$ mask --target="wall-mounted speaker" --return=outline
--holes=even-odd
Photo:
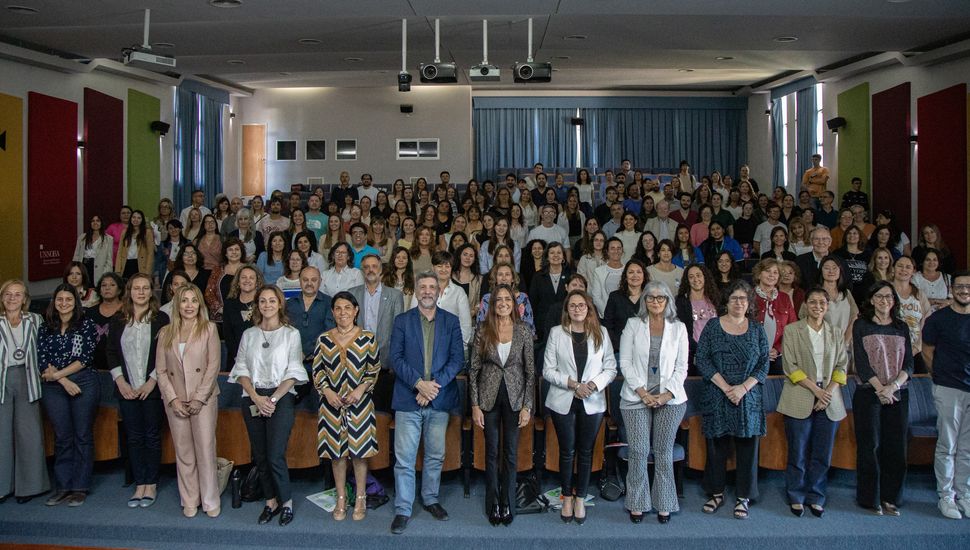
[[[153,121],[150,125],[151,130],[160,134],[160,136],[165,136],[168,132],[170,128],[170,124],[162,121]]]
[[[837,117],[826,121],[827,126],[829,130],[837,133],[839,129],[846,126],[846,122],[845,118],[841,117]]]
[[[411,104],[401,104],[400,107],[400,112],[403,114],[412,114],[414,110],[413,105]]]

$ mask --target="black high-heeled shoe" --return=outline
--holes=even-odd
[[[503,505],[500,510],[500,520],[503,525],[508,526],[513,522],[514,518],[508,505]]]
[[[488,516],[489,523],[493,526],[498,526],[501,522],[501,512],[498,504],[496,502],[489,511]]]

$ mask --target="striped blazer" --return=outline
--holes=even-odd
[[[815,381],[820,372],[822,381],[826,387],[832,380],[841,385],[846,385],[848,360],[843,333],[836,329],[827,321],[823,322],[823,360],[821,365],[816,365],[807,321],[803,320],[786,326],[784,332],[782,357],[784,373],[786,378],[776,411],[784,415],[798,419],[804,419],[811,415],[815,402],[814,394],[808,389],[798,384],[803,379]],[[826,415],[833,421],[840,421],[846,417],[841,388],[833,392],[832,398],[826,410]]]
[[[40,399],[42,395],[42,385],[38,363],[37,343],[39,326],[44,322],[39,314],[27,312],[23,316],[26,359],[28,402],[32,403]],[[8,339],[9,324],[5,316],[0,315],[0,343],[0,404],[4,403],[5,395],[7,369],[10,365],[5,362],[7,350],[15,348],[14,342]]]

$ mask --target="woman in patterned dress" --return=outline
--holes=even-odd
[[[707,458],[702,486],[710,498],[703,506],[704,513],[715,513],[723,503],[727,461],[733,441],[737,458],[735,519],[748,519],[749,500],[757,498],[758,445],[760,437],[766,434],[766,422],[763,407],[763,383],[768,373],[769,355],[768,341],[763,327],[755,320],[756,302],[753,290],[747,282],[739,280],[728,286],[723,295],[723,307],[727,314],[706,324],[702,333],[695,358],[698,370],[705,382],[701,408],[703,413],[703,429],[707,442]]]
[[[331,459],[338,500],[332,516],[339,522],[346,518],[347,499],[345,487],[348,457],[352,461],[356,483],[356,498],[352,517],[356,522],[366,517],[366,500],[367,458],[378,454],[376,421],[372,393],[380,368],[375,333],[361,329],[355,324],[359,311],[358,301],[350,292],[342,291],[334,296],[331,307],[336,326],[318,338],[313,365],[314,383],[322,398],[319,407],[318,436],[318,451],[321,457]]]

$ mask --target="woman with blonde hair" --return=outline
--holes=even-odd
[[[220,368],[221,348],[215,323],[210,322],[202,293],[195,285],[185,285],[176,290],[170,324],[160,331],[156,355],[156,368],[158,383],[176,452],[179,493],[184,516],[194,518],[200,505],[209,517],[217,517],[222,511],[217,477],[215,432],[218,415],[218,394],[217,376]]]
[[[163,410],[155,369],[158,333],[169,321],[168,315],[158,311],[158,303],[153,292],[153,283],[150,274],[139,273],[128,279],[120,315],[113,316],[109,327],[106,355],[110,372],[116,386],[115,391],[125,431],[129,459],[136,491],[128,501],[128,508],[149,507],[155,502],[161,456],[161,434]]]
[[[26,283],[12,278],[0,285],[0,299],[2,306],[0,313],[0,402],[0,502],[13,493],[18,503],[23,504],[50,488],[44,448],[44,432],[41,414],[41,379],[38,358],[38,330],[44,322],[40,315],[29,312],[30,296]]]

